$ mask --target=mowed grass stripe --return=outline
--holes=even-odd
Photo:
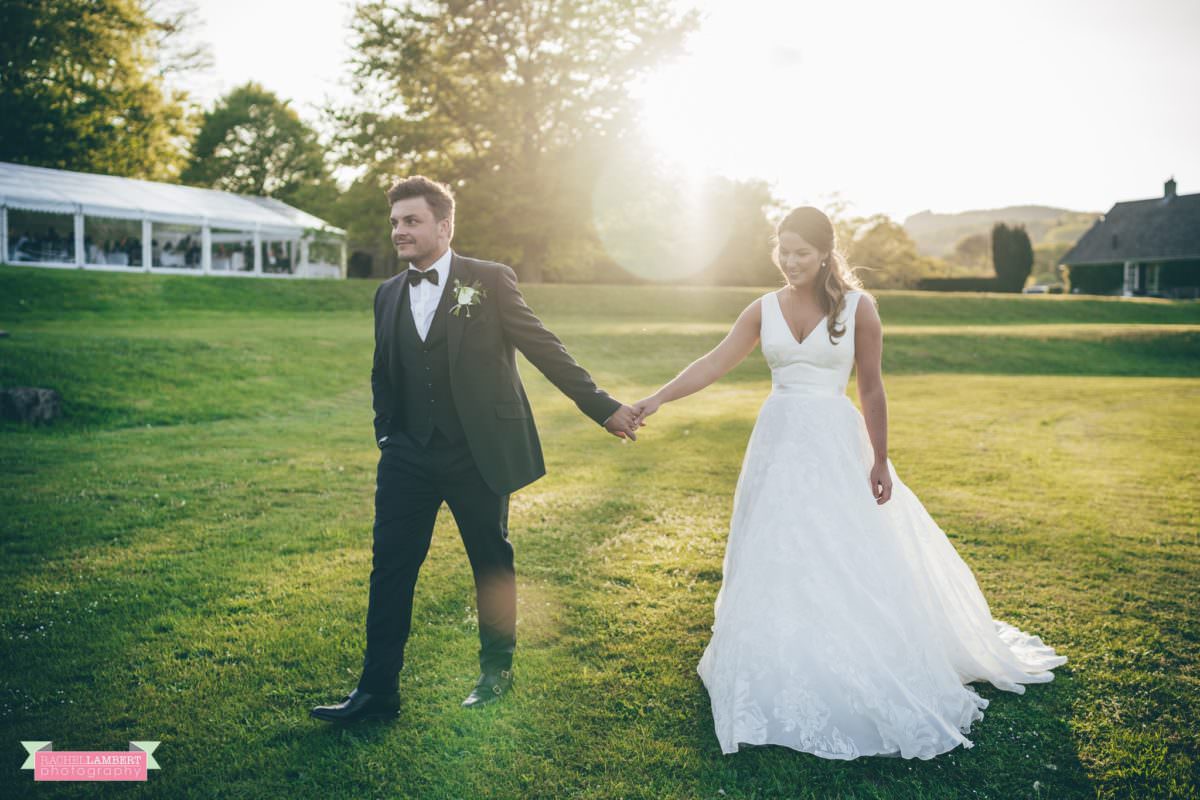
[[[0,265],[0,320],[10,323],[19,319],[58,319],[65,311],[78,318],[115,313],[121,317],[156,319],[190,311],[268,314],[291,311],[321,314],[340,311],[369,311],[377,281],[280,280],[227,277],[178,276],[67,271]],[[1147,298],[1117,298],[1080,295],[1012,295],[887,291],[878,293],[882,316],[892,324],[918,325],[1098,323],[1200,324],[1200,304]],[[732,319],[751,301],[776,287],[704,287],[683,285],[585,286],[543,284],[522,287],[534,311],[569,318],[588,317],[607,322],[630,319],[693,321]]]
[[[17,326],[10,337],[0,341],[0,385],[46,385],[63,395],[65,419],[55,429],[164,425],[270,415],[312,401],[358,401],[367,387],[373,340],[368,317],[307,320],[291,315],[273,322],[253,316],[226,314],[224,319],[203,318],[194,328],[188,316],[177,317],[167,333],[159,334],[157,321],[123,322],[117,326],[79,322],[40,322],[36,331]],[[1086,331],[1073,326],[1060,333],[1049,326],[1018,328],[1013,336],[999,325],[988,332],[923,329],[916,334],[901,326],[885,328],[884,366],[888,375],[931,373],[1036,375],[1040,374],[1200,377],[1200,330],[1138,325],[1132,331],[1102,324]],[[615,333],[601,325],[596,333],[580,322],[557,325],[550,320],[572,352],[603,385],[632,380],[648,387],[663,382],[722,339],[724,328],[703,324],[708,329],[671,331],[666,323],[658,331]],[[736,369],[727,380],[763,381],[768,370],[758,354]],[[523,365],[525,375],[537,372],[528,363]],[[0,423],[0,430],[13,429],[12,423]]]

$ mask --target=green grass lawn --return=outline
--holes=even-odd
[[[420,581],[399,720],[340,729],[307,718],[309,706],[336,701],[353,686],[361,666],[375,469],[369,386],[372,282],[317,282],[104,274],[0,267],[0,386],[47,385],[63,393],[66,418],[48,428],[0,425],[0,724],[7,747],[0,796],[214,797],[959,798],[1194,797],[1199,790],[1200,623],[1198,619],[1200,304],[1149,300],[882,293],[891,459],[975,571],[996,616],[1036,633],[1071,659],[1053,681],[1018,696],[982,687],[992,704],[970,735],[976,746],[924,762],[885,758],[833,763],[773,746],[722,757],[695,665],[708,639],[736,473],[770,375],[757,353],[713,388],[660,411],[636,444],[622,445],[586,419],[526,362],[522,366],[546,449],[549,475],[513,496],[510,518],[520,592],[516,693],[481,713],[458,708],[476,676],[473,589],[467,561],[448,513],[443,513]],[[625,401],[642,397],[716,342],[758,290],[539,286],[527,289],[528,301],[603,386]],[[145,785],[33,784],[19,740],[52,740],[57,750],[119,750],[131,740],[160,740],[157,770]]]

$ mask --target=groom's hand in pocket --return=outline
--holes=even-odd
[[[636,441],[636,430],[638,425],[636,412],[630,407],[624,404],[605,421],[604,426],[607,431],[619,438]]]

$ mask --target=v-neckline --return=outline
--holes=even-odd
[[[796,335],[793,331],[783,311],[778,292],[775,292],[776,306],[784,326],[793,342],[798,346],[804,345],[821,325],[827,320],[828,314],[823,315],[809,332],[802,339],[797,340]]]

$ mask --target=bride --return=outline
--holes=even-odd
[[[697,668],[710,696],[716,734],[723,753],[735,753],[741,744],[778,744],[833,760],[875,755],[929,758],[970,742],[965,735],[989,703],[966,684],[980,680],[1019,694],[1026,684],[1052,681],[1051,669],[1067,661],[1039,639],[994,619],[972,573],[915,495],[901,482],[887,456],[887,408],[881,376],[882,326],[874,303],[838,253],[830,219],[812,206],[793,209],[778,226],[775,259],[788,285],[754,301],[741,314],[725,340],[636,407],[641,422],[665,403],[703,390],[743,360],[760,341],[773,381],[749,440],[737,486],[712,636]],[[847,380],[856,365],[861,415],[846,395]]]

